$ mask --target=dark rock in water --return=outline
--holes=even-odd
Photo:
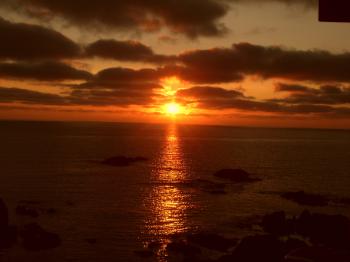
[[[260,179],[256,178],[252,178],[250,174],[245,171],[241,169],[222,169],[213,174],[215,175],[213,176],[223,179],[230,180],[231,182],[240,183],[246,183],[260,181]]]
[[[192,257],[197,255],[201,253],[201,252],[200,248],[198,248],[185,242],[186,241],[181,240],[181,241],[172,242],[168,244],[166,248],[169,253],[175,253],[180,254],[187,257]]]
[[[7,228],[8,226],[8,209],[6,205],[0,197],[0,231],[3,228]]]
[[[120,167],[123,166],[128,166],[134,163],[139,162],[147,161],[147,158],[141,157],[129,157],[121,156],[118,156],[114,157],[108,158],[103,161],[102,160],[102,164],[106,164],[107,165]]]
[[[286,215],[284,211],[279,211],[281,212],[276,212],[269,214],[265,215],[262,222],[262,226],[265,232],[275,235],[279,236],[292,234],[294,229],[293,226],[293,221],[291,221],[286,219]]]
[[[1,228],[0,231],[0,249],[13,247],[12,246],[17,242],[17,227],[15,226],[8,226],[4,228]]]
[[[287,253],[292,252],[290,251],[296,250],[302,248],[306,248],[310,246],[304,241],[300,239],[292,237],[289,237],[284,244],[285,244],[285,249]]]
[[[304,236],[309,238],[313,243],[325,245],[329,247],[344,249],[350,248],[350,220],[346,217],[341,215],[313,214],[305,210],[299,217],[296,222],[296,233]]]
[[[329,200],[325,197],[320,195],[314,194],[306,193],[303,191],[300,191],[296,192],[289,192],[283,193],[282,192],[281,197],[295,202],[301,205],[314,206],[324,206],[328,205]]]
[[[149,258],[153,256],[154,256],[154,255],[153,251],[149,250],[141,250],[137,251],[133,251],[135,252],[133,253],[139,257],[144,258]]]
[[[329,249],[322,247],[305,247],[303,248],[297,249],[291,252],[285,256],[285,260],[283,261],[290,262],[299,262],[303,261],[318,262],[349,262],[350,258],[349,254],[343,253],[336,250]]]
[[[234,251],[230,256],[222,258],[221,261],[249,262],[262,261],[275,262],[279,262],[283,261],[283,258],[285,254],[285,248],[283,242],[279,240],[275,237],[270,235],[258,235],[256,236],[250,236],[242,239]]]
[[[29,250],[36,251],[55,248],[57,247],[61,244],[61,240],[59,236],[57,234],[48,232],[43,229],[42,227],[35,223],[25,225],[21,231],[20,232],[20,236],[22,239],[22,243],[23,247]]]
[[[216,234],[206,233],[202,232],[202,233],[193,234],[189,236],[187,238],[189,242],[193,243],[205,248],[223,252],[225,252],[230,248],[236,245],[237,244],[237,240],[233,239],[229,239]]]
[[[202,179],[196,179],[191,182],[192,187],[199,188],[201,191],[212,194],[226,194],[227,192],[225,190],[226,185],[222,183],[219,183],[208,180]]]
[[[16,208],[16,214],[22,216],[29,216],[35,218],[39,216],[39,212],[34,208],[23,205],[18,205]]]

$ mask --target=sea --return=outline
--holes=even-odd
[[[174,236],[203,230],[233,237],[240,237],[260,230],[255,224],[265,213],[283,210],[292,216],[298,214],[305,209],[325,213],[350,215],[349,202],[335,203],[322,207],[307,207],[280,197],[281,192],[302,191],[329,196],[335,199],[350,199],[350,130],[255,128],[215,126],[182,125],[174,122],[167,124],[104,123],[92,122],[54,122],[0,121],[0,196],[7,205],[10,213],[10,223],[19,227],[29,223],[38,223],[47,231],[56,233],[62,238],[62,245],[56,248],[42,251],[28,251],[19,244],[9,249],[0,250],[0,261],[167,261],[166,245]],[[228,183],[223,194],[212,194],[198,186],[199,181],[225,182],[213,176],[216,171],[227,168],[242,169],[261,179],[255,183],[243,184]],[[122,167],[110,166],[102,163],[104,159],[115,156],[144,157],[148,160]],[[19,216],[14,210],[21,202],[41,210],[38,217]],[[157,256],[145,260],[139,257],[135,251],[143,250],[150,243],[160,243]]]

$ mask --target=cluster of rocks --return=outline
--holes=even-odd
[[[300,261],[319,262],[350,262],[350,221],[347,217],[340,215],[331,215],[315,213],[311,213],[307,211],[302,212],[299,216],[288,218],[283,211],[265,215],[260,224],[262,229],[261,234],[249,236],[243,238],[239,240],[225,237],[215,234],[202,232],[193,234],[188,234],[175,239],[166,245],[165,249],[170,261],[189,261],[248,262],[264,261],[275,262],[296,262]],[[145,258],[155,256],[156,253],[153,248],[148,247],[147,249],[135,252],[139,256]]]
[[[122,167],[129,166],[135,163],[139,162],[143,162],[148,160],[147,158],[143,157],[134,157],[118,156],[114,156],[116,157],[111,157],[104,160],[100,163],[107,165],[117,167]]]
[[[9,219],[8,208],[1,198],[0,200],[0,249],[9,248],[13,247],[17,242],[26,249],[35,251],[49,249],[57,247],[61,244],[61,240],[59,236],[54,233],[48,232],[39,225],[35,223],[28,224],[21,227],[9,224]],[[33,210],[27,209],[23,207],[19,208],[17,207],[16,212],[23,212],[28,215],[32,216],[38,215]]]

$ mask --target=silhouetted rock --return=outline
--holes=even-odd
[[[241,241],[230,256],[223,257],[220,261],[251,262],[260,261],[279,262],[283,261],[283,258],[285,254],[285,247],[282,241],[275,237],[271,235],[258,235],[256,236],[250,236],[242,239]]]
[[[187,257],[192,257],[197,255],[201,253],[201,252],[200,248],[194,247],[196,246],[191,245],[186,242],[182,240],[177,241],[173,242],[172,242],[168,244],[166,248],[169,253],[175,253],[180,254]]]
[[[0,231],[0,249],[6,248],[10,248],[11,247],[16,243],[17,239],[17,227],[15,226],[6,226],[8,227],[1,228]]]
[[[24,216],[29,216],[35,218],[39,216],[39,212],[34,208],[23,205],[18,205],[15,210],[17,215]]]
[[[349,262],[350,260],[349,254],[343,253],[336,250],[326,248],[322,247],[303,247],[305,248],[300,248],[292,251],[285,256],[285,261],[288,262],[299,262],[303,261],[318,262]]]
[[[24,248],[35,251],[55,248],[59,246],[61,244],[61,240],[59,236],[57,234],[48,232],[43,229],[42,227],[35,223],[25,225],[21,231],[20,230],[20,235],[22,239],[22,244]]]
[[[328,205],[329,200],[328,198],[317,194],[306,193],[303,191],[299,191],[297,192],[289,192],[283,193],[282,192],[281,197],[292,201],[297,203],[301,205],[314,206],[324,206]]]
[[[279,211],[281,212],[276,212],[269,214],[265,215],[262,221],[262,226],[264,230],[268,233],[275,235],[288,235],[292,233],[293,233],[293,221],[286,219],[286,215],[284,211]]]
[[[102,164],[106,164],[107,165],[120,167],[121,166],[128,166],[134,163],[139,162],[147,161],[147,158],[141,157],[131,157],[121,156],[118,156],[114,157],[108,158],[102,161]]]
[[[233,239],[229,239],[216,234],[206,233],[202,232],[202,233],[193,234],[188,236],[188,238],[187,238],[189,242],[193,243],[205,248],[219,251],[224,252],[225,252],[230,248],[236,245],[237,241],[237,240]]]
[[[6,205],[0,197],[0,230],[4,228],[7,228],[8,226],[8,209]]]
[[[219,178],[228,180],[232,182],[239,183],[246,183],[260,181],[260,179],[251,177],[251,175],[245,171],[241,169],[222,169],[213,174],[215,175],[214,176]]]
[[[310,238],[311,241],[316,244],[321,244],[325,245],[329,247],[339,248],[343,249],[350,248],[350,220],[346,217],[341,215],[337,215],[317,214],[319,213],[312,214],[308,211],[304,211],[299,217],[296,222],[296,233],[304,236]]]

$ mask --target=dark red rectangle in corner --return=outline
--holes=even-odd
[[[319,0],[319,19],[320,21],[329,22],[350,22],[350,0]]]

